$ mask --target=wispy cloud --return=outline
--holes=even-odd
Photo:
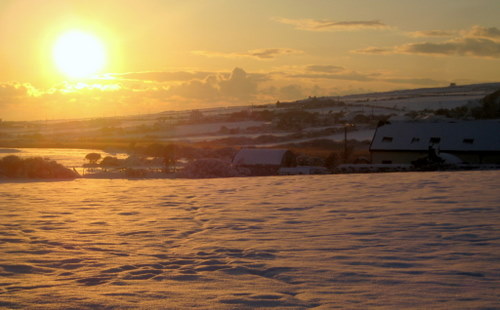
[[[274,59],[281,56],[297,54],[303,54],[304,52],[300,50],[288,48],[264,48],[262,49],[257,49],[251,50],[244,52],[237,52],[229,53],[209,51],[192,51],[193,54],[209,57],[236,58],[253,58],[261,60],[269,60]]]
[[[369,71],[367,72],[351,70],[347,68],[330,65],[310,65],[302,68],[301,72],[299,67],[287,73],[282,73],[282,78],[287,78],[296,79],[308,85],[313,84],[322,80],[332,80],[345,81],[353,83],[373,83],[396,84],[405,84],[415,86],[433,86],[446,85],[447,81],[438,80],[424,77],[415,77],[401,76],[389,71]],[[327,70],[331,69],[329,73]]]
[[[430,56],[461,56],[483,58],[500,58],[500,30],[497,28],[487,28],[479,26],[474,26],[470,30],[454,32],[460,36],[441,42],[425,42],[409,43],[392,47],[369,47],[352,51],[352,53],[361,54],[374,54],[378,55],[399,54],[427,55]],[[441,34],[437,31],[433,32],[435,37]],[[426,34],[432,36],[430,32]],[[445,33],[441,33],[443,37]]]
[[[446,56],[467,56],[483,58],[500,58],[500,42],[496,42],[491,40],[478,38],[462,38],[439,43],[434,43],[428,42],[408,44],[394,48],[396,53],[409,54],[429,55]]]
[[[351,53],[358,54],[366,54],[379,55],[394,54],[394,49],[392,48],[369,47],[368,47],[364,48],[351,51]]]
[[[354,72],[344,72],[346,73],[332,74],[296,74],[289,76],[294,78],[309,79],[323,79],[338,80],[355,81],[362,82],[373,81],[374,77],[370,74],[365,74]]]
[[[333,73],[338,72],[344,70],[344,68],[339,66],[331,65],[310,65],[305,68],[307,72],[308,71],[314,72],[329,73]]]
[[[457,34],[457,32],[456,31],[438,30],[430,30],[426,31],[420,31],[412,32],[408,33],[409,36],[418,38],[423,37],[451,37]]]
[[[274,20],[281,23],[291,25],[300,30],[313,31],[348,31],[357,30],[374,29],[378,30],[385,29],[389,29],[390,27],[378,20],[364,21],[339,21],[320,19],[292,19],[276,17]]]

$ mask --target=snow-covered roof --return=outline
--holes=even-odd
[[[238,165],[276,165],[278,166],[282,164],[285,154],[290,151],[283,149],[256,149],[242,149],[237,153],[233,159],[233,164]]]
[[[434,145],[442,151],[500,151],[500,120],[482,120],[478,121],[436,122],[396,122],[380,126],[376,131],[370,147],[371,151],[421,151],[428,150],[429,145]]]

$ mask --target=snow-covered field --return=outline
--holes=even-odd
[[[485,83],[483,84],[459,85],[460,86],[399,90],[386,92],[351,95],[341,97],[341,100],[347,103],[351,103],[367,101],[372,105],[383,107],[394,107],[399,109],[403,109],[417,111],[425,109],[442,109],[440,108],[450,109],[469,104],[477,103],[485,96],[496,91],[500,88],[500,83]]]
[[[500,171],[458,172],[406,173],[186,180],[106,180],[84,179],[56,182],[1,182],[0,188],[0,307],[19,309],[252,309],[258,307],[280,309],[403,309],[497,309],[500,286]]]

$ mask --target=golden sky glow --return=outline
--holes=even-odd
[[[30,1],[26,0],[2,0],[0,7],[0,118],[7,120],[104,116],[219,106],[268,103],[314,96],[340,95],[353,93],[411,88],[445,86],[452,82],[463,84],[499,81],[500,53],[500,2],[496,0],[431,0],[411,1],[389,0],[278,0],[268,1],[190,0],[182,1],[164,0],[124,1],[71,0]],[[78,31],[79,35],[64,39],[72,31]]]

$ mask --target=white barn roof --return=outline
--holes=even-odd
[[[241,149],[235,156],[233,159],[233,164],[238,165],[274,165],[278,166],[282,164],[283,159],[285,155],[288,151],[284,149]]]
[[[435,145],[442,151],[500,151],[500,120],[482,120],[480,121],[435,122],[398,122],[387,124],[377,128],[369,150],[373,151],[426,151],[430,145]]]

